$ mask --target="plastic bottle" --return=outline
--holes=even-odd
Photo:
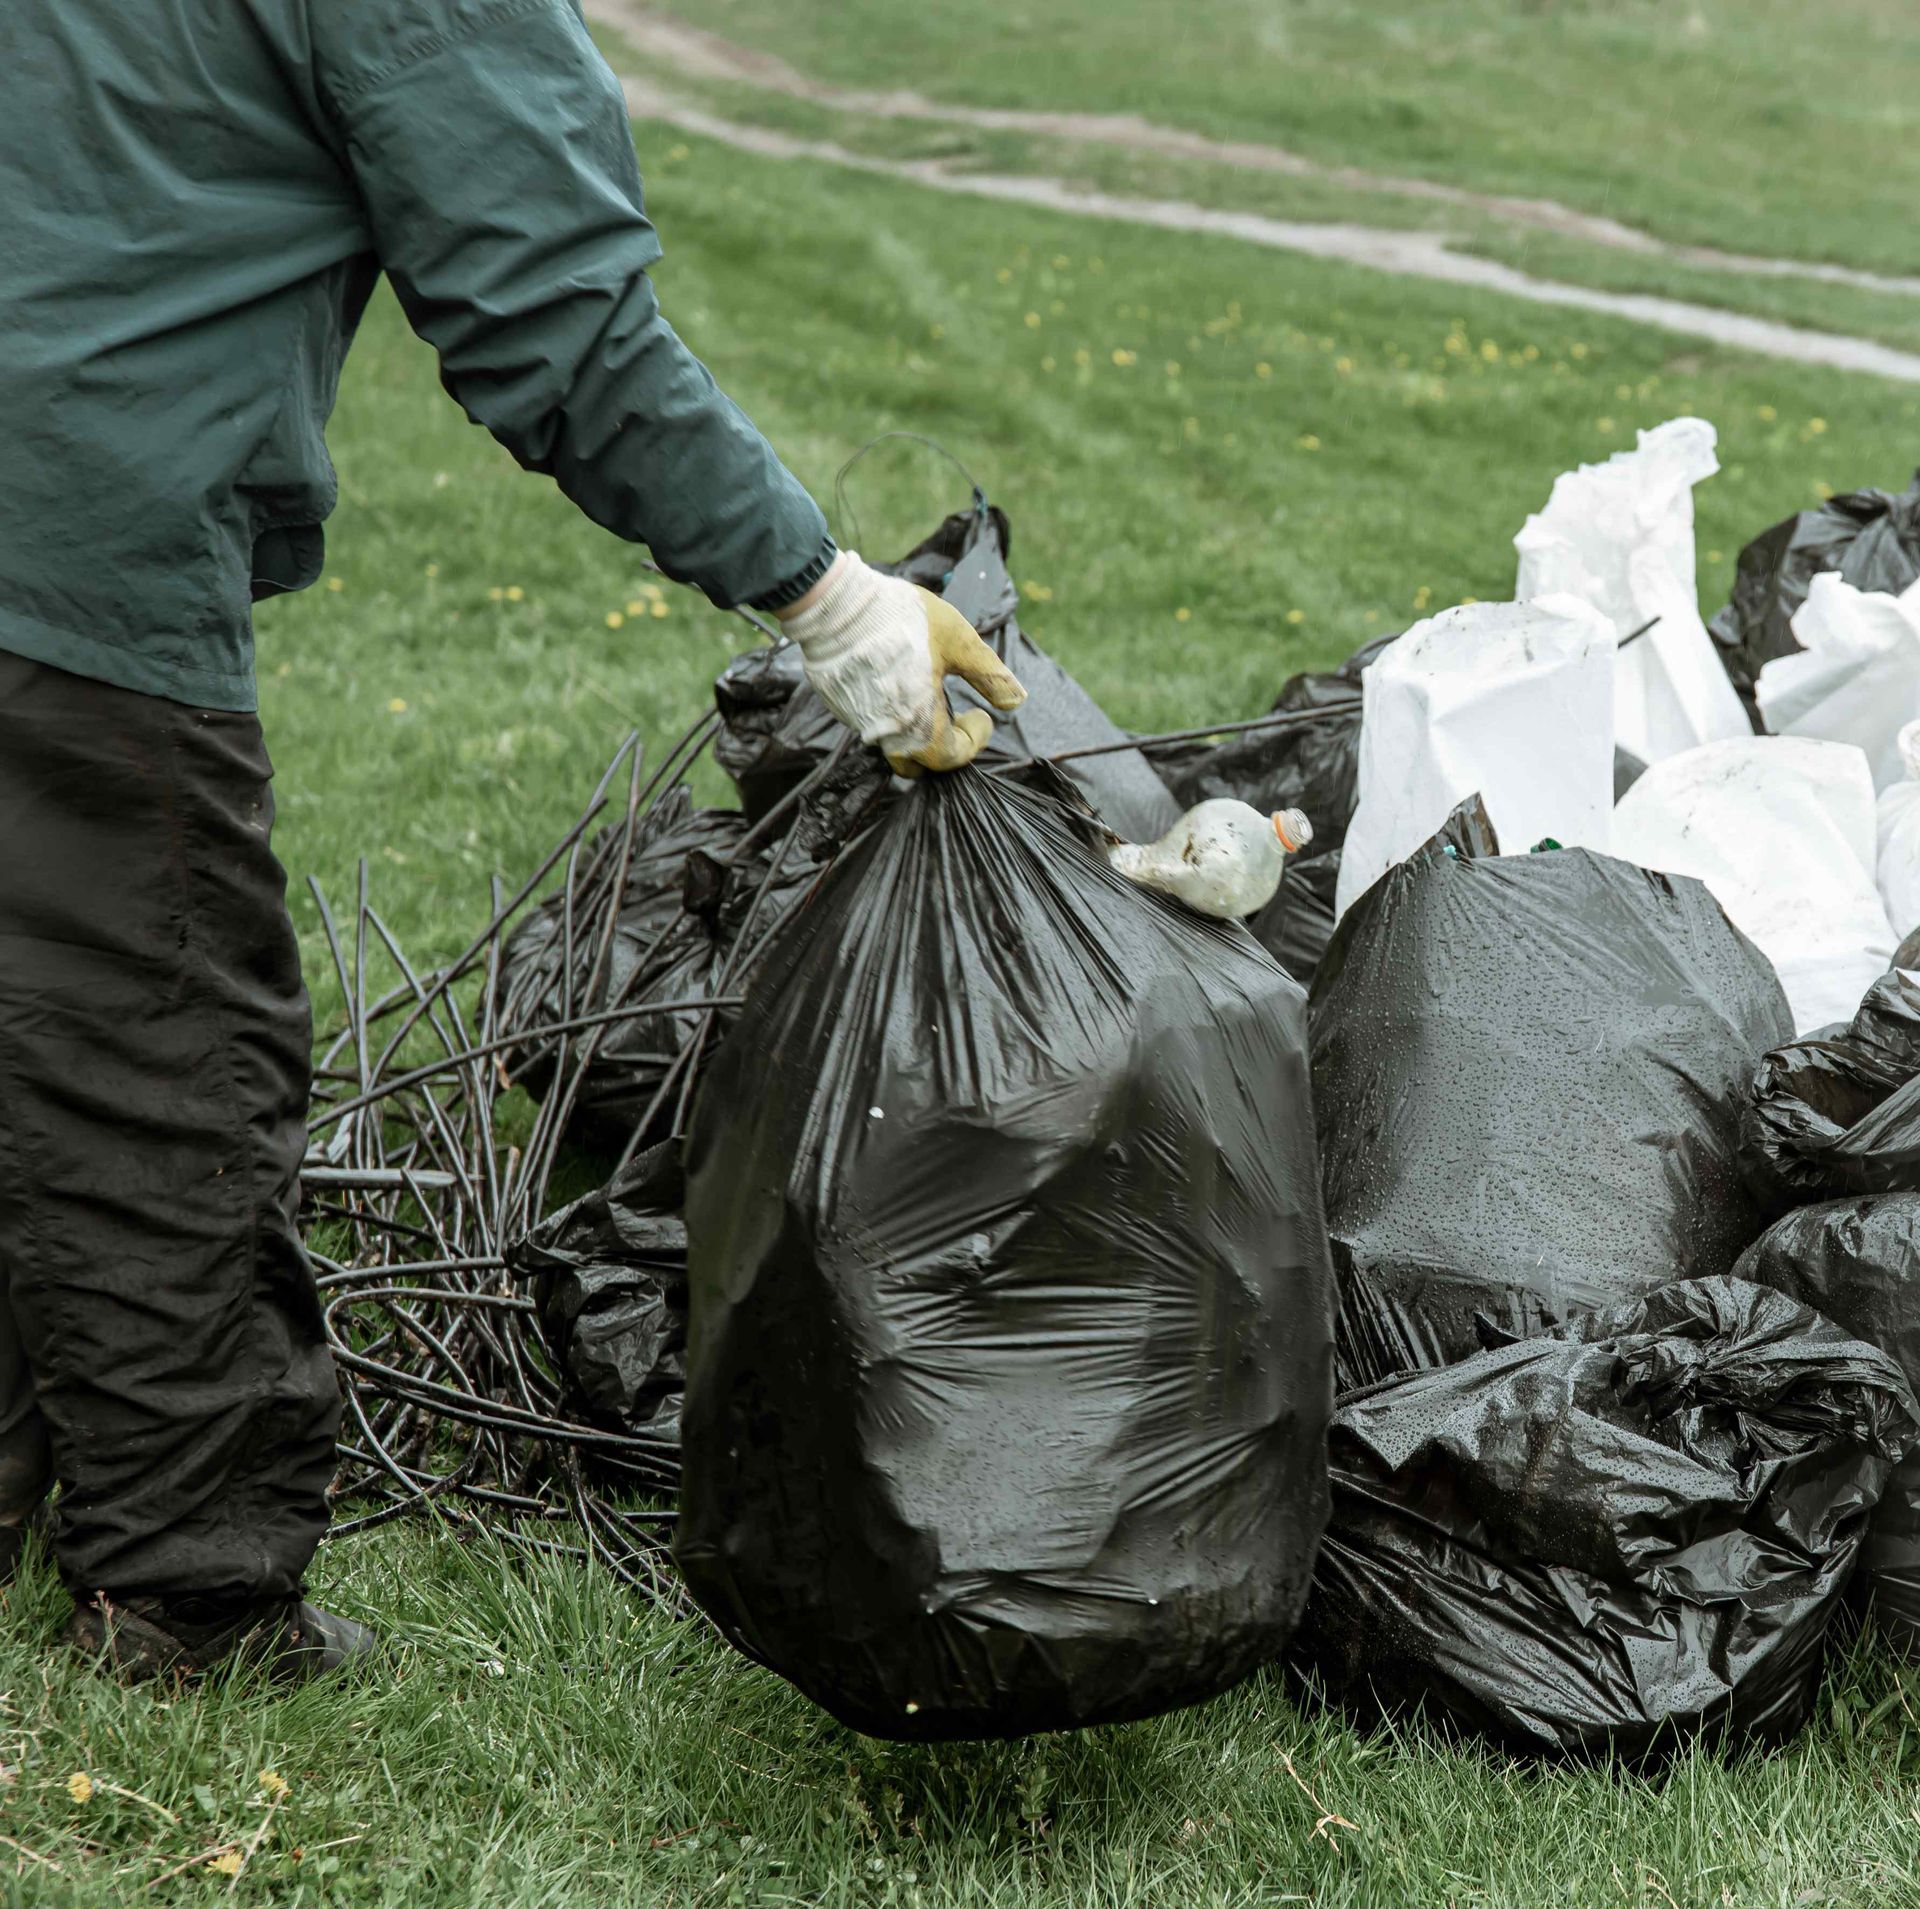
[[[1265,814],[1238,800],[1221,798],[1195,804],[1160,840],[1147,845],[1118,843],[1109,850],[1111,866],[1129,879],[1172,896],[1201,913],[1223,919],[1239,919],[1256,913],[1273,898],[1283,875],[1287,855],[1306,846],[1314,835],[1307,817],[1297,809]]]

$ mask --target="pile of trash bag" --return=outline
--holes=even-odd
[[[687,1326],[687,1231],[680,1213],[684,1192],[677,1144],[668,1141],[637,1156],[612,1181],[557,1211],[508,1250],[513,1275],[530,1284],[548,1354],[563,1383],[565,1404],[585,1423],[642,1440],[669,1464],[678,1459]]]
[[[1889,1475],[1920,1429],[1908,1384],[1889,1356],[1781,1294],[1734,1278],[1671,1282],[1622,1307],[1343,1399],[1330,1432],[1333,1507],[1296,1653],[1334,1699],[1369,1717],[1423,1704],[1430,1716],[1527,1754],[1634,1759],[1677,1748],[1695,1733],[1776,1742],[1804,1724],[1814,1704],[1829,1626]]]
[[[1739,555],[1730,602],[1710,622],[1709,630],[1733,686],[1753,714],[1758,729],[1757,687],[1762,669],[1774,659],[1793,655],[1801,646],[1792,626],[1815,577],[1831,571],[1857,590],[1898,597],[1920,579],[1920,473],[1912,484],[1901,496],[1870,488],[1838,495],[1781,520],[1746,545]]]
[[[1911,1386],[1920,1387],[1920,1191],[1837,1200],[1803,1207],[1782,1218],[1748,1250],[1736,1268],[1736,1277],[1775,1289],[1891,1355]],[[1887,1640],[1909,1661],[1920,1661],[1920,1451],[1911,1450],[1892,1475],[1873,1517],[1860,1568],[1860,1584]]]
[[[1849,1024],[1768,1052],[1757,1073],[1746,1112],[1744,1139],[1757,1178],[1795,1201],[1815,1201],[1854,1193],[1920,1192],[1920,974],[1893,968],[1872,985]]]
[[[1340,1298],[1336,1362],[1342,1390],[1410,1368],[1443,1365],[1480,1349],[1482,1323],[1522,1337],[1682,1277],[1724,1274],[1768,1218],[1741,1168],[1742,1105],[1759,1058],[1792,1032],[1776,976],[1699,883],[1667,878],[1582,849],[1503,857],[1482,805],[1466,803],[1422,850],[1390,870],[1344,917],[1319,968],[1311,1008],[1314,1093],[1327,1213]]]
[[[995,733],[979,759],[985,767],[1002,767],[1071,750],[1125,743],[1127,739],[1074,678],[1019,629],[1018,594],[1006,565],[1012,536],[1006,515],[977,493],[971,509],[954,514],[902,560],[879,567],[941,595],[968,619],[1025,686],[1028,700],[1011,716],[994,711]],[[797,650],[790,645],[748,652],[732,661],[715,686],[722,726],[714,756],[737,783],[748,820],[758,820],[824,759],[846,734],[807,683]],[[1122,747],[1061,765],[1071,784],[1114,831],[1134,841],[1152,841],[1174,824],[1180,807],[1141,752]],[[864,823],[892,782],[878,751],[859,750],[848,776],[861,778],[866,798],[852,807]],[[955,713],[989,706],[959,679],[949,679],[947,692]]]
[[[781,949],[703,1081],[687,1149],[692,1310],[677,1556],[690,1589],[730,1638],[853,1727],[884,1737],[1008,1736],[1146,1715],[1219,1692],[1278,1654],[1295,1626],[1325,1513],[1332,1293],[1310,1110],[1304,994],[1239,926],[1211,921],[1112,872],[1070,802],[973,768],[916,783],[835,867]]]
[[[633,1016],[572,1037],[597,1043],[570,1120],[570,1132],[584,1143],[617,1151],[632,1138],[680,1051],[698,1031],[708,1011],[697,1005],[646,1012],[648,1002],[698,1003],[719,992],[742,926],[752,916],[758,935],[819,870],[795,855],[776,869],[764,847],[739,855],[749,824],[739,811],[696,808],[682,787],[637,819],[609,939],[604,919],[581,920],[558,894],[528,915],[507,939],[496,983],[499,1032],[517,1041],[506,1057],[509,1068],[537,1099],[544,1096],[553,1076],[559,1040],[556,1023],[631,1007]],[[638,1144],[652,1145],[668,1136],[675,1109],[659,1108]]]
[[[1145,753],[1183,809],[1205,800],[1233,797],[1263,811],[1299,810],[1314,829],[1312,842],[1291,861],[1276,899],[1248,922],[1252,933],[1299,982],[1309,984],[1334,927],[1334,904],[1344,843],[1357,799],[1362,674],[1397,639],[1388,635],[1369,643],[1332,671],[1299,673],[1286,680],[1269,713],[1301,716],[1300,722],[1212,741],[1186,741],[1149,747]]]

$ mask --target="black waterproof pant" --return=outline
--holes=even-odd
[[[293,1221],[310,1079],[310,1019],[280,868],[270,849],[271,773],[257,718],[150,699],[0,652],[0,1519],[17,1517],[60,1482],[56,1556],[75,1593],[281,1595],[297,1586],[324,1528],[339,1402],[311,1272]]]

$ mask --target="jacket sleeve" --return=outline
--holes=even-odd
[[[629,118],[618,83],[588,38],[572,0],[359,0],[325,14],[349,20],[337,45],[315,48],[321,86],[365,206],[377,251],[413,328],[437,350],[445,388],[527,468],[547,473],[596,523],[649,547],[668,575],[697,584],[721,606],[788,595],[819,572],[831,547],[820,509],[663,317],[648,270],[662,252],[644,211]]]

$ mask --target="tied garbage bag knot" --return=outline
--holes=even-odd
[[[1304,996],[1241,927],[1207,919],[1114,873],[1072,805],[973,768],[915,784],[824,882],[708,1069],[689,1134],[690,1324],[679,1559],[689,1587],[731,1640],[859,1730],[892,1737],[1006,1736],[1146,1715],[1215,1694],[1278,1653],[1296,1621],[1325,1509],[1324,1432],[1331,1404],[1330,1287],[1308,1092]]]

